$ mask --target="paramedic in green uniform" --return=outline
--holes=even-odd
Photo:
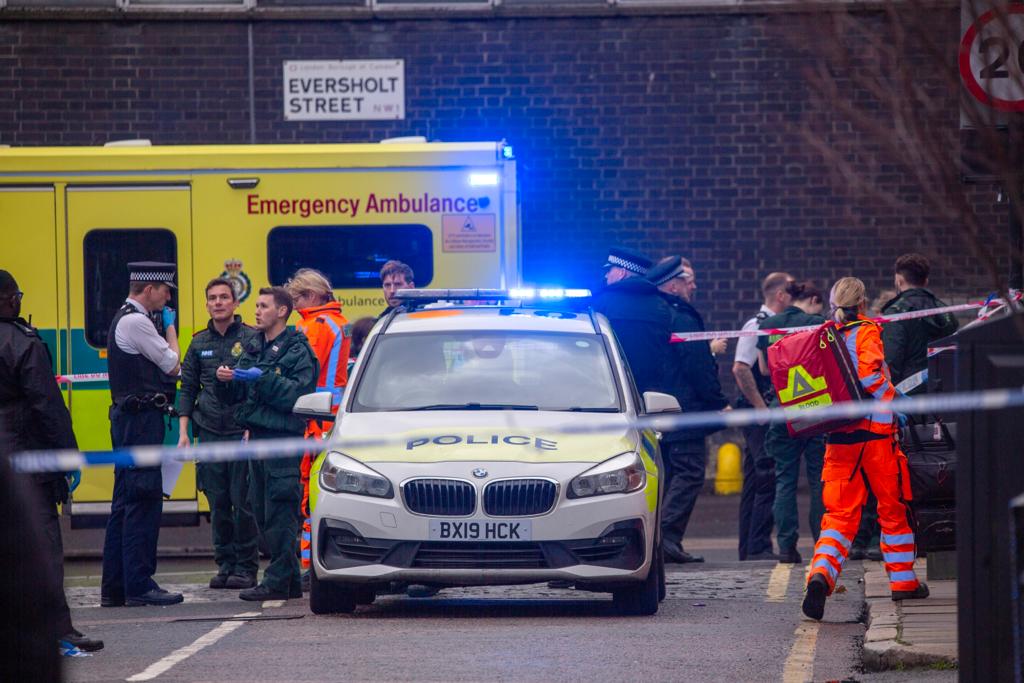
[[[796,496],[801,456],[803,456],[810,495],[809,524],[813,537],[817,540],[824,511],[821,476],[825,449],[824,435],[807,438],[792,438],[785,423],[773,423],[768,429],[765,442],[766,453],[774,460],[776,487],[773,510],[779,550],[779,562],[802,564],[802,559],[797,549],[798,533],[798,509]],[[792,304],[779,313],[760,321],[760,329],[766,329],[821,325],[826,321],[820,314],[823,308],[821,291],[810,281],[788,283],[786,292],[792,296]],[[763,372],[767,375],[767,348],[783,335],[758,336],[758,346],[764,366]],[[774,396],[770,407],[779,407],[778,398]]]
[[[239,403],[234,415],[237,422],[248,431],[250,440],[302,438],[306,427],[305,420],[291,413],[299,396],[315,392],[319,369],[318,362],[305,336],[301,332],[285,327],[292,308],[292,298],[283,287],[268,287],[260,290],[256,305],[256,327],[260,334],[243,346],[243,351],[234,368],[224,365],[216,370],[218,398],[223,402]],[[260,584],[239,592],[240,599],[251,601],[302,597],[298,553],[299,507],[301,498],[300,455],[249,461],[249,497],[257,524],[266,541],[271,557]]]
[[[228,280],[217,278],[206,285],[206,306],[211,318],[206,328],[194,335],[182,362],[181,388],[178,393],[179,447],[190,447],[189,428],[191,422],[192,436],[202,443],[224,441],[240,442],[244,430],[234,419],[236,404],[221,402],[216,395],[216,369],[222,366],[233,367],[243,352],[243,347],[258,336],[258,331],[244,324],[235,312],[239,303],[236,292]],[[255,586],[258,567],[257,528],[248,500],[248,462],[240,460],[231,462],[202,462],[197,464],[197,484],[209,500],[214,558],[218,571],[208,585],[215,589],[245,589]]]

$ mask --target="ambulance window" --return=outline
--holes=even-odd
[[[83,248],[84,261],[85,323],[85,335],[87,343],[96,348],[106,348],[109,326],[116,312],[124,302],[128,294],[128,262],[151,261],[176,263],[176,238],[169,229],[94,229],[85,234]],[[176,298],[172,289],[171,307],[176,307]]]
[[[324,273],[335,289],[375,289],[380,287],[379,271],[386,262],[394,259],[406,263],[413,269],[416,286],[423,287],[429,285],[433,277],[433,238],[430,229],[423,225],[374,225],[370,226],[283,226],[272,229],[268,236],[268,273],[271,284],[282,285],[300,268],[313,268]]]

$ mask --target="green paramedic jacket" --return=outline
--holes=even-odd
[[[819,315],[806,313],[798,307],[791,305],[781,312],[760,321],[759,329],[774,329],[807,326],[817,326],[826,323],[825,318]],[[764,354],[767,362],[767,348],[781,339],[786,335],[774,335],[760,336],[757,343],[758,349]],[[772,393],[772,400],[768,402],[772,406],[778,406],[779,402],[773,388]]]
[[[235,419],[243,428],[256,431],[290,433],[300,436],[304,434],[306,420],[292,414],[292,409],[298,397],[315,391],[319,368],[318,362],[305,336],[294,329],[286,329],[269,343],[261,333],[243,347],[243,352],[236,366],[239,370],[259,367],[264,373],[254,382],[218,382],[218,397],[229,402],[240,402],[235,411]]]
[[[244,429],[234,419],[235,404],[221,401],[216,392],[216,369],[221,366],[234,367],[244,352],[244,346],[259,337],[258,331],[242,323],[241,317],[236,315],[223,336],[217,331],[211,319],[206,329],[194,335],[182,362],[181,386],[177,398],[178,415],[190,417],[196,426],[205,431],[220,435],[240,435]]]

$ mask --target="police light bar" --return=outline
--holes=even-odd
[[[550,301],[562,299],[578,299],[590,297],[591,293],[589,289],[536,288],[512,288],[507,290],[503,289],[405,289],[399,290],[393,295],[397,299],[414,303],[423,303],[446,300],[457,301],[478,301],[541,300]]]

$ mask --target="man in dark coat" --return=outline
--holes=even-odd
[[[927,348],[930,343],[954,333],[959,325],[950,312],[927,317],[883,324],[882,335],[886,362],[891,371],[893,385],[897,384],[927,367]],[[898,294],[883,306],[882,314],[893,314],[940,307],[946,305],[927,289],[930,267],[928,259],[920,254],[910,253],[899,256],[895,264],[895,283]],[[924,393],[926,385],[922,383],[919,387],[908,393]]]
[[[34,329],[20,316],[22,293],[10,273],[0,269],[0,459],[20,451],[42,449],[78,449],[70,417],[56,382],[49,351]],[[102,641],[86,637],[73,627],[69,608],[63,590],[63,549],[57,505],[68,501],[70,479],[77,485],[81,473],[54,472],[30,475],[22,480],[31,509],[30,517],[35,535],[40,538],[47,567],[37,569],[52,582],[53,605],[49,604],[45,595],[38,596],[44,612],[53,620],[57,636],[82,650],[93,651],[104,648]]]
[[[633,376],[638,391],[664,391],[670,362],[671,310],[654,285],[644,277],[651,264],[650,260],[644,256],[623,248],[612,248],[605,266],[606,285],[593,299],[593,309],[605,315],[614,331]]]
[[[703,557],[690,554],[683,549],[682,540],[696,501],[705,481],[706,453],[705,437],[716,429],[694,428],[663,433],[662,440],[664,457],[668,470],[663,506],[662,523],[663,545],[666,559],[680,563],[703,562]],[[698,412],[724,409],[729,404],[721,390],[717,365],[706,340],[673,344],[670,350],[672,361],[668,375],[667,391],[677,398],[684,412]],[[657,286],[672,313],[671,331],[676,332],[704,331],[702,315],[691,305],[696,286],[695,274],[689,262],[677,256],[671,256],[661,261],[648,272],[647,279]]]

